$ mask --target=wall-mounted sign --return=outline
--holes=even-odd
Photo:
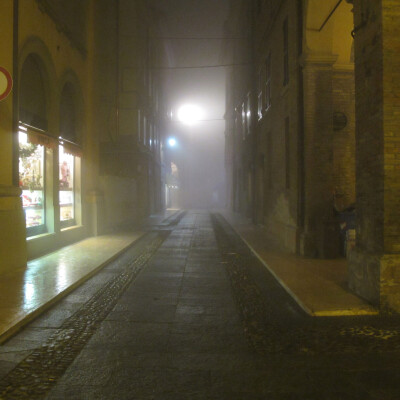
[[[9,94],[11,92],[13,83],[11,75],[5,68],[0,66],[0,101],[6,98]]]

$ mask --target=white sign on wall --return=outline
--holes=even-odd
[[[11,75],[5,68],[0,66],[0,101],[6,98],[9,94],[11,92],[13,83]]]

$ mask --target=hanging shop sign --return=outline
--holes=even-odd
[[[0,66],[0,101],[4,99],[8,96],[12,89],[13,83],[11,75],[5,68]]]

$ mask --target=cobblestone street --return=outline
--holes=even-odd
[[[155,226],[136,244],[121,256],[10,340],[0,347],[0,399],[105,399],[172,400],[195,399],[234,400],[278,399],[321,400],[372,399],[381,400],[398,399],[400,390],[400,322],[398,316],[330,317],[311,317],[306,315],[248,248],[221,215],[195,211],[181,214],[167,224]]]

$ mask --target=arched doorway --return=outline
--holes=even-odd
[[[19,101],[19,184],[22,190],[22,196],[27,232],[27,236],[34,236],[51,230],[51,222],[46,211],[46,204],[50,204],[48,185],[48,170],[46,162],[49,155],[46,149],[54,147],[54,141],[47,135],[48,121],[48,97],[46,91],[46,75],[40,59],[36,54],[31,53],[26,57],[21,70]]]

